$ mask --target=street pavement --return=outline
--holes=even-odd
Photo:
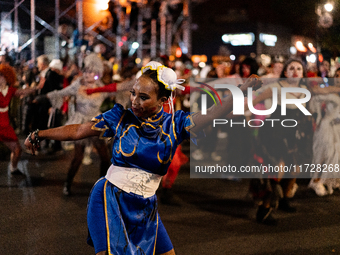
[[[173,189],[173,193],[179,206],[159,204],[159,213],[171,239],[177,255],[210,255],[243,254],[266,255],[340,254],[340,191],[336,190],[333,195],[318,198],[313,191],[307,188],[309,179],[298,179],[299,188],[291,204],[297,207],[297,212],[292,214],[277,211],[273,214],[280,220],[278,226],[267,226],[256,223],[255,219],[256,207],[248,193],[249,179],[232,180],[224,179],[198,179],[190,178],[189,163],[182,167]],[[94,249],[86,244],[87,231],[86,218],[86,208],[89,191],[99,176],[99,156],[92,152],[93,165],[81,166],[72,189],[73,195],[69,197],[62,196],[62,187],[73,152],[72,150],[57,156],[42,155],[34,156],[24,153],[19,165],[25,174],[25,177],[11,176],[8,171],[9,155],[2,154],[0,165],[0,194],[1,200],[0,237],[0,255],[19,254],[35,255],[74,254],[94,254]],[[184,146],[186,154],[189,146]]]

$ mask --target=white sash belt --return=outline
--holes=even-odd
[[[128,168],[111,165],[109,168],[105,177],[108,180],[114,185],[124,191],[128,193],[132,193],[143,196],[145,198],[153,196],[158,188],[162,177],[160,175],[147,172],[143,170],[136,168]]]
[[[10,109],[9,108],[8,106],[4,108],[0,108],[0,112],[6,112]]]

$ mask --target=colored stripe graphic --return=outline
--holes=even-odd
[[[210,96],[213,100],[215,104],[216,105],[217,105],[216,101],[212,94],[207,90],[203,88],[198,88],[204,91],[205,92],[210,95]]]
[[[207,84],[200,82],[197,83],[207,87],[214,92],[217,97],[218,98],[221,105],[222,105],[222,102],[220,97],[215,89],[211,86]],[[213,99],[216,105],[216,103],[214,97],[206,90],[204,91],[207,92]],[[201,89],[203,90],[204,89],[200,88]]]

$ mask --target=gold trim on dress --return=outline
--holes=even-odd
[[[142,122],[141,125],[142,127],[144,125],[152,127],[154,129],[156,129],[156,127],[155,127],[151,124],[150,123]]]
[[[154,122],[156,122],[160,120],[163,116],[163,112],[161,116],[154,120],[152,119],[156,117],[157,117],[157,116],[163,109],[163,105],[158,112],[152,116],[147,118],[148,119],[142,118],[143,121]]]
[[[101,131],[101,134],[99,136],[100,139],[105,139],[105,137],[103,136],[106,131],[106,130],[110,129],[105,125],[104,124],[104,128],[99,128],[94,125],[96,125],[100,122],[105,120],[104,119],[103,116],[101,119],[93,118],[92,118],[91,122],[95,122],[94,123],[91,127],[91,129],[97,131]]]
[[[124,111],[117,125],[114,136],[113,135],[113,140],[112,144],[113,144],[115,139],[117,135],[118,129],[121,123],[126,112],[127,111]],[[112,148],[113,150],[113,147]]]
[[[121,145],[122,139],[131,127],[134,127],[139,128],[139,127],[133,124],[131,125],[125,130],[120,138],[119,146],[119,150],[118,153],[121,152],[125,157],[129,157],[133,155],[134,154],[136,150],[136,146],[134,146],[134,148],[132,152],[128,153],[126,153],[122,150]]]
[[[172,142],[171,137],[170,135],[165,133],[163,130],[163,126],[161,124],[160,127],[162,131],[162,133],[166,135],[169,139],[171,146],[170,151],[170,155],[168,159],[164,162],[164,160],[160,159],[159,152],[157,153],[157,157],[160,163],[162,164],[166,164],[171,160],[172,156],[172,149],[173,145]]]
[[[122,121],[124,116],[125,116],[126,110],[125,110],[122,115],[117,125],[115,134],[113,138],[113,142],[111,143],[114,143],[114,141],[117,135],[118,129]]]
[[[107,238],[108,254],[111,255],[110,242],[110,235],[108,219],[107,208],[107,202],[106,189],[108,181],[109,180],[106,180],[104,186],[104,202],[105,216],[106,226]]]
[[[157,240],[158,226],[159,222],[158,217],[158,213],[156,214],[157,216],[157,225],[156,229],[155,242],[154,246],[153,255],[155,255],[156,245]]]
[[[189,118],[191,123],[191,125],[186,127],[185,126],[185,130],[191,134],[195,137],[197,137],[197,135],[193,132],[190,130],[192,128],[196,126],[196,125],[193,120],[193,116],[197,114],[196,112],[194,115],[191,115],[191,114],[186,117],[187,118]]]
[[[119,127],[122,121],[124,116],[125,116],[126,111],[124,111],[120,119],[116,128],[116,134],[114,135],[116,135]]]
[[[123,151],[122,146],[121,148],[122,139],[129,130],[130,128],[134,127],[137,129],[135,130],[140,129],[140,127],[136,125],[132,124],[131,125],[127,127],[127,128],[120,137],[119,140],[119,150],[115,150],[117,154],[121,153],[122,155],[126,157],[130,157],[134,155],[136,151],[136,144],[134,147],[133,151],[129,153]],[[159,126],[163,134],[167,136],[171,145],[169,158],[165,161],[160,158],[159,153],[158,151],[157,156],[157,157],[160,163],[163,164],[167,164],[172,158],[172,153],[173,143],[171,137],[171,135],[164,132],[163,127],[164,126],[160,125]],[[148,124],[147,122],[146,124]]]

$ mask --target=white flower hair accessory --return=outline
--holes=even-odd
[[[150,70],[156,70],[157,72],[157,77],[158,81],[164,84],[165,88],[169,90],[173,91],[177,88],[181,90],[185,90],[185,87],[180,85],[180,84],[184,83],[185,79],[177,79],[177,76],[175,72],[170,68],[168,68],[160,63],[155,61],[151,61],[144,67],[142,67],[141,71],[142,75],[145,71]]]
[[[139,70],[136,75],[135,78],[138,79],[142,74],[141,70]]]

